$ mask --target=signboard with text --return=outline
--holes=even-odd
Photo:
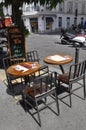
[[[15,26],[8,28],[8,40],[9,54],[11,57],[20,58],[25,58],[25,53],[26,51],[25,46],[26,48],[25,43],[25,39],[24,35],[20,32],[19,28]]]

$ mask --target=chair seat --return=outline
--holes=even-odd
[[[35,96],[34,91],[34,87],[32,86],[33,87],[28,86],[27,85],[23,91],[27,96],[29,94],[32,98],[36,98],[33,96]],[[36,91],[36,95],[37,95],[41,94],[40,87],[40,85],[35,86],[36,88],[35,87]],[[41,83],[43,84],[41,90],[42,88],[42,92],[44,90],[45,93],[45,87],[46,89],[45,83]]]
[[[35,76],[38,77],[40,75],[43,75],[45,72],[41,70],[39,75],[39,72],[40,71],[35,72]]]
[[[27,85],[23,91],[25,94],[30,94],[33,98],[34,94],[34,88],[33,87],[29,87]]]
[[[14,80],[21,77],[18,76],[15,76],[8,74],[8,75],[11,80]]]
[[[65,73],[63,74],[58,76],[57,78],[58,80],[63,82],[64,83],[68,84],[69,82],[69,73]]]
[[[69,73],[65,73],[60,75],[57,77],[58,80],[64,83],[69,84],[69,82],[73,80],[74,78],[77,80],[78,75],[73,73],[72,72],[70,76],[69,77]],[[76,76],[77,77],[75,77],[75,76]],[[70,78],[71,78],[71,79],[70,80]]]

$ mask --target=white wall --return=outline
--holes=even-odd
[[[66,29],[67,25],[67,17],[71,18],[70,19],[70,27],[71,27],[73,23],[74,25],[75,10],[75,3],[78,2],[79,12],[78,13],[77,20],[77,24],[81,23],[81,17],[83,17],[85,22],[86,18],[86,16],[85,15],[81,15],[82,9],[81,10],[82,6],[82,2],[85,1],[86,1],[86,0],[66,0],[64,4],[64,9],[60,14],[59,9],[59,3],[57,6],[55,11],[55,9],[53,10],[55,13],[55,15],[58,15],[56,17],[52,16],[52,17],[54,21],[52,24],[52,30],[54,30],[59,29],[58,22],[58,18],[61,17],[62,17],[62,27],[65,27]],[[31,14],[34,18],[35,14],[39,13],[37,14],[39,15],[38,18],[38,30],[39,32],[43,32],[44,31],[45,33],[46,29],[46,21],[45,18],[47,13],[48,15],[48,11],[49,11],[50,14],[52,14],[52,11],[50,11],[45,9],[46,6],[42,7],[44,6],[40,6],[40,11],[41,11],[41,12],[35,12],[36,11],[32,12],[25,12],[28,13],[28,18],[28,20],[30,16]],[[73,8],[72,13],[68,14],[67,11],[68,11],[67,8],[68,4],[66,3],[70,1],[74,2],[73,3]],[[29,29],[30,29],[30,24],[29,20],[26,21],[26,22]],[[44,13],[45,14],[44,18],[41,17],[43,17],[41,13]],[[45,11],[42,11],[41,10],[43,10]],[[79,14],[80,12],[80,16]]]
[[[44,20],[42,18],[42,16],[38,18],[38,30],[39,32],[43,32],[45,29],[44,24]]]

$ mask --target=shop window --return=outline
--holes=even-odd
[[[67,17],[67,28],[71,27],[70,26],[70,17]]]
[[[58,26],[61,27],[62,27],[62,17],[59,17],[58,20]]]

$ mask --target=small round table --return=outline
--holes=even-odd
[[[63,73],[64,73],[64,69],[63,69],[62,65],[67,64],[71,62],[72,62],[73,59],[71,55],[61,54],[54,54],[56,55],[51,55],[44,58],[44,62],[50,64],[55,65],[59,65],[62,72]]]
[[[23,62],[21,63],[10,66],[7,70],[7,73],[12,75],[15,76],[19,76],[20,77],[29,75],[35,73],[37,70],[38,72],[38,69],[42,66],[36,62]]]

